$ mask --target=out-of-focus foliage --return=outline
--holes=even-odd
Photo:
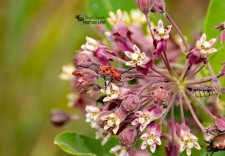
[[[2,1],[0,10],[1,16],[1,42],[0,40],[1,48],[0,74],[1,76],[0,87],[1,85],[0,94],[1,111],[0,116],[0,130],[1,134],[0,145],[0,155],[15,156],[43,156],[68,155],[61,151],[57,146],[53,144],[54,137],[60,132],[66,129],[76,130],[88,134],[91,132],[86,127],[76,126],[81,124],[85,126],[84,120],[76,121],[61,129],[57,129],[51,126],[49,120],[49,115],[52,108],[60,108],[67,109],[66,102],[66,94],[70,92],[70,84],[59,80],[58,76],[61,71],[61,66],[66,63],[72,63],[73,56],[75,55],[75,49],[79,49],[80,45],[84,42],[86,34],[92,35],[93,29],[88,25],[79,26],[76,22],[74,16],[84,11],[86,2],[78,0],[73,1],[69,0],[42,0],[38,1],[30,0],[11,0],[7,1]],[[71,113],[75,113],[75,110],[68,109]]]
[[[215,25],[217,25],[225,21],[225,0],[212,0],[210,3],[207,15],[205,19],[204,30],[209,38],[217,37],[221,32],[221,31],[214,29]],[[218,50],[218,52],[211,56],[210,61],[215,72],[218,73],[222,67],[222,64],[219,64],[225,61],[224,60],[225,45],[224,43],[222,44],[219,42],[215,45]],[[223,77],[223,80],[220,82],[224,83],[221,85],[225,86],[225,80]]]
[[[88,3],[88,9],[87,11],[92,14],[95,14],[108,15],[108,13],[109,11],[116,12],[117,8],[118,9],[129,11],[132,9],[136,9],[135,3],[130,0],[122,0],[124,1],[115,0],[117,1],[113,0],[106,0],[108,1],[100,0],[89,0]]]
[[[0,7],[0,30],[1,34],[0,41],[1,50],[0,55],[1,59],[0,64],[0,88],[0,124],[0,130],[1,134],[0,145],[0,155],[11,156],[57,156],[70,155],[65,153],[53,144],[54,137],[62,131],[71,130],[90,136],[94,134],[89,125],[83,119],[71,122],[64,127],[59,129],[52,127],[49,122],[49,115],[52,108],[60,108],[67,109],[72,113],[80,113],[76,110],[72,110],[67,108],[66,94],[71,91],[69,84],[58,79],[58,76],[61,71],[61,66],[66,63],[71,62],[76,50],[85,42],[85,36],[96,36],[96,33],[92,27],[96,25],[78,25],[74,15],[87,14],[85,7],[87,7],[85,0],[41,0],[37,1],[31,0],[9,0],[7,1],[2,1]],[[194,29],[202,30],[202,24],[207,6],[206,0],[186,0],[184,1],[174,0],[172,1],[166,1],[168,11],[177,23],[186,34],[190,33]],[[109,14],[103,14],[106,18]],[[134,2],[129,0],[129,4]],[[115,11],[115,8],[109,11]],[[103,9],[100,6],[99,10]],[[192,8],[191,13],[189,8]]]
[[[111,137],[110,141],[106,143],[107,144],[102,147],[101,144],[101,140],[97,140],[94,138],[90,138],[85,136],[79,135],[73,132],[63,132],[56,137],[54,143],[56,144],[66,152],[71,154],[74,155],[81,155],[94,156],[92,155],[101,156],[113,156],[113,154],[110,154],[109,151],[112,147],[118,145],[119,143],[118,139],[114,137]]]

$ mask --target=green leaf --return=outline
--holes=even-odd
[[[94,156],[114,156],[108,152],[113,147],[119,143],[117,138],[113,137],[110,140],[106,145],[102,146],[100,140],[93,139],[86,136],[76,134],[75,132],[64,132],[55,137],[54,144],[56,144],[63,150],[68,153],[73,155]]]
[[[211,0],[208,10],[207,15],[205,19],[204,31],[207,35],[207,37],[208,39],[215,38],[221,33],[219,30],[214,29],[215,26],[225,21],[225,0]],[[210,56],[210,59],[209,59],[216,74],[217,73],[220,71],[220,70],[222,66],[220,63],[225,61],[224,57],[225,49],[225,44],[222,44],[222,46],[219,42],[214,46],[217,48],[218,52]]]
[[[91,15],[101,15],[108,16],[109,11],[115,12],[118,9],[129,11],[132,9],[136,8],[134,1],[130,0],[88,0],[88,4],[87,6],[88,10]]]

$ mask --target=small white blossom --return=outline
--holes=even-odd
[[[103,102],[112,101],[110,100],[117,99],[119,97],[120,91],[119,87],[112,83],[108,83],[107,87],[103,89],[101,89],[101,92],[105,93],[107,95],[103,100]]]
[[[117,156],[129,156],[129,155],[126,148],[124,147],[122,147],[118,145],[110,149],[110,153],[112,153],[116,155]]]
[[[216,50],[218,49],[212,48],[214,44],[216,41],[216,39],[214,38],[208,41],[206,41],[206,35],[207,34],[203,33],[200,39],[201,40],[198,40],[196,44],[196,48],[200,51],[200,53],[204,55],[206,54],[210,54],[218,51]]]
[[[73,93],[68,93],[70,94],[66,94],[68,95],[66,96],[69,101],[68,100],[67,106],[69,107],[73,107],[74,103],[74,101],[75,101],[79,98],[77,94]]]
[[[134,52],[132,53],[128,51],[125,51],[125,55],[131,59],[131,61],[127,62],[126,65],[129,66],[135,67],[136,65],[140,66],[144,66],[149,60],[150,59],[146,56],[145,52],[141,52],[139,48],[135,45],[133,47]]]
[[[150,133],[145,133],[140,137],[143,141],[142,146],[141,144],[141,149],[144,149],[148,146],[146,145],[150,145],[150,149],[152,153],[154,153],[156,148],[156,144],[159,145],[161,145],[161,142],[160,137],[157,136],[155,131],[151,131]]]
[[[186,152],[188,156],[192,155],[191,154],[191,149],[194,147],[199,150],[201,149],[201,148],[198,143],[197,140],[198,142],[198,138],[195,136],[191,134],[187,135],[183,136],[183,137],[180,144],[180,151],[183,152],[186,148]]]
[[[105,130],[107,130],[111,128],[112,128],[113,133],[116,134],[119,128],[120,122],[121,124],[121,120],[120,118],[117,114],[113,113],[110,114],[105,116],[104,115],[101,119],[102,121],[106,121],[106,123],[104,127]]]
[[[129,23],[130,22],[129,15],[128,16],[127,12],[122,12],[119,8],[116,12],[116,14],[112,12],[109,12],[109,16],[111,16],[107,19],[110,24],[113,25],[117,24],[121,22]]]
[[[169,38],[169,34],[171,30],[172,25],[171,27],[171,25],[164,27],[162,20],[159,20],[158,22],[158,26],[154,28],[154,27],[151,28],[153,32],[153,34],[156,40],[159,41],[163,39],[164,40],[168,39]]]
[[[140,131],[143,131],[151,121],[153,121],[161,117],[162,115],[165,111],[164,109],[159,108],[155,108],[150,111],[146,110],[142,111],[137,111],[135,114],[135,115],[137,118],[133,120],[131,124],[134,125],[140,124]]]
[[[133,22],[137,23],[142,24],[146,22],[146,18],[144,14],[143,15],[143,11],[142,13],[141,11],[137,9],[137,10],[132,9],[130,13],[131,18]]]
[[[96,133],[96,139],[102,139],[102,140],[101,144],[104,145],[107,141],[108,143],[108,139],[109,140],[111,136],[111,132],[109,132],[101,128],[100,127]]]
[[[91,52],[95,52],[98,48],[99,45],[97,41],[94,39],[90,37],[86,36],[86,43],[80,47],[85,51],[82,52],[86,53]]]
[[[59,76],[59,78],[65,81],[70,81],[74,76],[72,74],[75,69],[75,67],[73,65],[69,64],[65,65],[63,65],[62,68],[62,72]]]
[[[100,112],[99,108],[94,106],[86,106],[85,110],[87,111],[86,118],[86,122],[91,122],[91,127],[93,127],[97,128],[97,126],[96,121]]]

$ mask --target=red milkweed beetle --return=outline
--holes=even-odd
[[[121,75],[129,71],[130,70],[136,68],[134,67],[130,68],[123,72],[122,73],[117,70],[116,68],[109,66],[104,66],[100,67],[100,68],[98,72],[101,77],[106,81],[108,81],[108,84],[114,80],[119,81],[121,80]]]

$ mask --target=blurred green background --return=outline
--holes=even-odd
[[[76,50],[85,42],[85,36],[90,36],[94,37],[97,33],[94,30],[94,25],[79,25],[74,17],[78,14],[86,14],[85,8],[87,5],[87,0],[41,0],[37,1],[31,0],[9,0],[5,1],[1,1],[0,10],[0,19],[1,34],[0,43],[1,47],[0,58],[0,75],[1,79],[0,84],[0,134],[0,155],[9,156],[65,156],[69,155],[59,149],[53,142],[55,136],[62,131],[69,130],[73,130],[86,135],[91,135],[93,132],[88,124],[85,123],[83,119],[71,122],[62,128],[53,128],[49,122],[49,115],[52,109],[59,108],[66,110],[72,113],[79,113],[79,110],[72,110],[67,108],[67,103],[66,94],[71,92],[70,84],[62,81],[58,79],[62,64],[71,63]],[[167,0],[167,10],[185,33],[192,34],[194,29],[201,30],[204,18],[209,0],[201,0],[197,1],[193,0]]]

